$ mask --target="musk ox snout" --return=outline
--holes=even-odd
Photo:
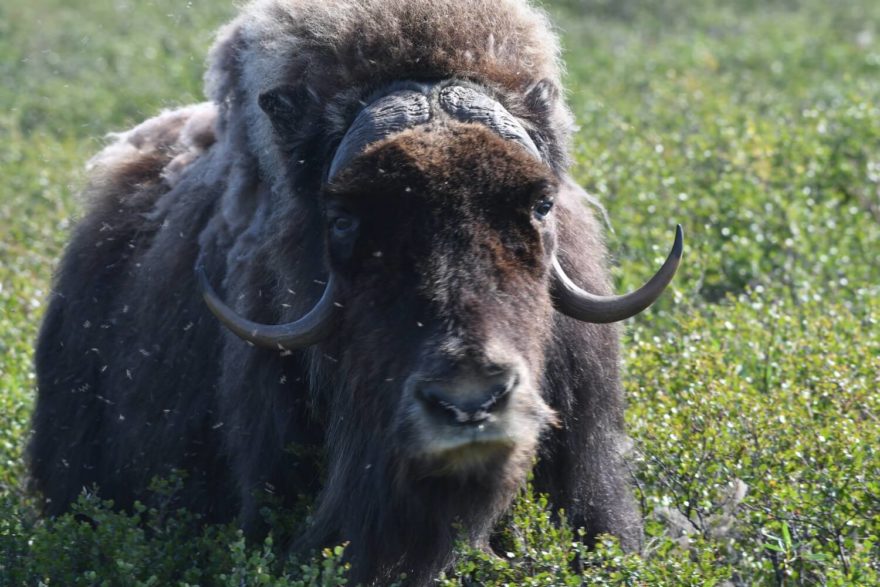
[[[511,392],[517,383],[517,378],[510,368],[496,367],[490,371],[475,369],[453,374],[447,379],[417,381],[414,386],[413,396],[423,405],[425,412],[435,419],[453,426],[474,426],[491,422],[506,410]]]
[[[419,370],[409,377],[405,385],[404,397],[405,407],[404,425],[413,438],[410,457],[435,463],[437,473],[469,472],[515,453],[532,453],[543,429],[555,420],[553,412],[543,400],[524,361],[520,359],[503,362],[487,362],[466,358],[455,361],[436,362]]]
[[[452,426],[470,427],[493,422],[507,409],[511,393],[519,381],[512,368],[494,365],[488,368],[458,368],[442,379],[419,380],[414,383],[413,396],[421,403],[427,415],[439,421]]]

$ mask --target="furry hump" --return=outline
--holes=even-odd
[[[364,98],[364,90],[400,80],[454,77],[473,80],[497,91],[508,109],[525,121],[533,120],[547,136],[560,163],[565,159],[573,121],[562,97],[560,47],[547,15],[524,0],[257,0],[243,7],[240,15],[221,30],[209,57],[206,85],[207,96],[221,107],[221,117],[243,122],[253,153],[273,154],[260,164],[266,177],[274,177],[281,161],[274,147],[271,125],[258,105],[258,94],[282,86],[304,86],[315,101],[327,105],[324,133],[328,136],[339,136],[351,121],[351,107]],[[516,101],[542,81],[548,86],[540,106],[531,108]],[[237,112],[224,116],[223,109]]]

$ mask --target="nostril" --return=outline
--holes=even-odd
[[[434,415],[446,419],[451,419],[456,422],[466,422],[469,418],[468,412],[460,407],[446,394],[442,388],[435,386],[420,387],[416,391],[416,396]]]
[[[485,366],[483,370],[486,376],[494,378],[497,377],[502,377],[508,375],[510,371],[509,367],[502,365],[493,363]]]
[[[480,409],[486,412],[491,412],[496,411],[504,407],[510,395],[513,386],[509,383],[492,385],[488,398],[481,404]]]
[[[416,398],[426,404],[432,406],[438,406],[445,401],[445,399],[440,391],[435,386],[420,386],[416,388],[415,393]]]

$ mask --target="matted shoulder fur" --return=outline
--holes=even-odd
[[[584,324],[554,313],[547,289],[510,293],[524,316],[545,317],[533,340],[521,341],[543,369],[534,384],[544,410],[559,417],[505,477],[419,482],[404,492],[387,446],[376,440],[389,407],[368,402],[400,392],[378,365],[396,368],[411,349],[400,339],[369,338],[388,324],[360,324],[369,335],[357,341],[343,335],[300,352],[276,352],[252,347],[224,330],[205,306],[192,272],[199,254],[223,297],[243,316],[271,325],[296,320],[319,298],[327,277],[323,182],[334,151],[366,100],[402,80],[433,81],[452,79],[479,85],[523,124],[546,164],[520,165],[559,189],[555,209],[559,254],[577,282],[599,295],[611,292],[601,226],[584,203],[584,193],[566,177],[572,119],[562,97],[558,41],[545,14],[524,0],[257,0],[220,31],[209,58],[205,89],[210,102],[163,113],[122,134],[91,161],[85,216],[75,229],[58,272],[36,350],[38,392],[29,456],[33,485],[45,498],[46,513],[64,512],[83,489],[95,487],[123,508],[148,497],[151,478],[186,470],[180,501],[210,521],[236,519],[254,535],[265,529],[259,509],[268,501],[294,507],[302,495],[318,496],[311,526],[294,546],[303,550],[348,539],[354,581],[388,582],[405,570],[414,584],[425,584],[452,559],[453,520],[464,522],[471,540],[484,545],[536,456],[535,485],[592,537],[611,531],[629,548],[639,548],[642,528],[622,467],[623,403],[619,382],[618,329],[612,325]],[[484,157],[516,161],[525,156],[485,130],[461,125],[462,145],[450,147],[450,160],[462,160],[462,146],[480,140],[488,146]],[[454,285],[479,290],[478,271],[466,280],[440,261],[432,268],[447,297],[455,297]],[[286,126],[280,129],[260,106],[260,95],[287,87]],[[535,256],[527,283],[546,286],[543,261]],[[323,452],[328,460],[324,478],[311,455]],[[411,141],[426,153],[439,152],[431,141]],[[482,180],[489,189],[497,178],[489,164]],[[521,328],[510,308],[498,314]],[[465,173],[449,173],[460,185],[468,181]]]

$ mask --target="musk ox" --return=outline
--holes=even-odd
[[[210,521],[236,518],[250,532],[264,532],[260,509],[268,497],[290,506],[303,494],[316,499],[309,521],[294,546],[302,549],[347,540],[353,581],[383,582],[403,571],[418,585],[449,563],[457,531],[481,546],[531,469],[536,487],[590,536],[610,531],[632,550],[640,547],[641,529],[620,457],[624,437],[616,323],[650,306],[673,276],[682,250],[680,229],[668,261],[642,289],[612,297],[601,228],[567,171],[571,118],[560,89],[559,48],[545,15],[522,0],[259,0],[221,31],[209,58],[206,87],[210,102],[164,113],[121,135],[91,162],[86,208],[60,265],[36,349],[38,395],[29,454],[33,484],[49,516],[63,512],[84,488],[95,487],[122,508],[148,497],[150,479],[183,470],[181,503]]]

